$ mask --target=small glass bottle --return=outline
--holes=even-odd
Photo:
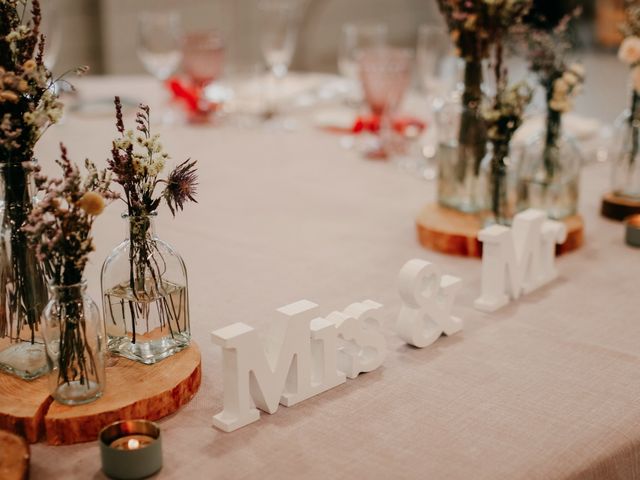
[[[190,342],[190,330],[187,273],[182,257],[169,245],[156,236],[153,227],[154,216],[123,216],[127,226],[127,236],[124,242],[117,246],[103,263],[101,281],[106,331],[109,339],[109,349],[111,353],[146,364],[153,364],[186,348]]]
[[[612,140],[613,163],[612,168],[612,189],[615,196],[627,199],[636,202],[640,202],[640,94],[634,90],[632,98],[632,107],[624,112],[616,121],[614,134]]]
[[[480,215],[483,226],[488,226],[494,224],[509,226],[517,212],[517,170],[518,166],[517,159],[518,155],[512,155],[509,142],[487,142],[487,153],[482,161],[480,187],[484,193],[483,208]]]
[[[105,341],[104,328],[97,305],[86,292],[87,284],[83,282],[71,285],[49,285],[50,299],[43,313],[43,331],[49,368],[49,386],[52,397],[60,403],[67,405],[76,405],[88,403],[101,397],[105,386]]]
[[[453,99],[444,102],[436,113],[436,119],[439,141],[437,154],[438,166],[438,202],[443,206],[467,213],[475,213],[482,210],[484,193],[479,182],[481,163],[486,153],[487,138],[485,122],[480,112],[482,97],[482,63],[478,61],[467,61],[465,65],[465,87],[460,102]]]
[[[545,141],[544,135],[538,135],[527,143],[523,152],[518,171],[518,211],[533,208],[545,211],[550,218],[559,220],[576,214],[579,194],[579,181],[582,157],[574,140],[561,134],[550,141]]]
[[[35,162],[29,161],[23,162],[10,160],[6,163],[0,163],[0,370],[28,380],[44,375],[48,371],[44,344],[40,331],[40,317],[48,299],[46,282],[41,264],[37,259],[34,249],[30,248],[22,228],[36,201],[33,173],[36,167]]]

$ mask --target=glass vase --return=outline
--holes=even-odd
[[[146,364],[152,364],[177,353],[190,344],[190,330],[187,273],[182,257],[169,245],[155,235],[153,224],[154,216],[124,216],[127,227],[127,239],[113,250],[103,264],[101,280],[105,320],[110,352]]]
[[[632,98],[632,107],[624,112],[616,122],[612,146],[613,159],[612,172],[612,190],[615,195],[636,202],[640,202],[640,94],[634,90]]]
[[[465,63],[464,88],[460,104],[453,101],[445,102],[436,114],[439,139],[437,156],[439,172],[438,181],[438,202],[446,207],[469,213],[475,213],[482,209],[483,193],[479,185],[479,180],[481,163],[486,153],[486,127],[480,111],[482,96],[482,62],[470,60]]]
[[[550,218],[559,220],[577,214],[577,209],[581,160],[581,155],[575,142],[571,138],[561,135],[561,116],[560,112],[550,111],[548,117],[547,133],[536,136],[526,144],[518,169],[518,211],[533,208],[545,211]]]
[[[105,339],[104,328],[97,305],[86,292],[86,281],[71,285],[49,285],[50,300],[43,312],[43,331],[49,368],[49,386],[51,395],[57,402],[67,405],[78,405],[88,403],[101,397],[105,386]]]
[[[517,155],[511,155],[511,148],[509,142],[493,142],[487,144],[486,154],[482,162],[481,171],[481,178],[479,183],[483,193],[482,209],[479,214],[484,227],[494,224],[509,226],[512,222],[513,218],[518,211],[517,206],[517,172],[518,168]]]
[[[28,380],[36,378],[48,372],[44,343],[40,331],[40,316],[48,300],[46,283],[42,267],[36,256],[34,249],[29,247],[22,228],[36,200],[33,173],[35,169],[35,162],[9,162],[0,164],[0,358],[0,370]]]

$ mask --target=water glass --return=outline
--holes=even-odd
[[[261,19],[260,42],[263,56],[268,67],[274,76],[281,78],[287,74],[294,54],[303,4],[302,0],[260,0],[258,4]]]
[[[402,147],[402,140],[395,133],[393,127],[393,118],[411,82],[412,52],[407,49],[382,47],[363,50],[359,57],[359,70],[365,99],[373,115],[380,118],[380,133],[377,145],[365,152],[367,156],[380,157],[385,158],[395,150]]]
[[[386,44],[388,31],[387,26],[381,23],[348,23],[342,26],[341,36],[338,55],[338,66],[340,74],[355,84],[359,82],[358,58],[362,50],[382,47]]]
[[[185,73],[193,85],[198,88],[203,88],[221,77],[224,61],[224,44],[221,36],[214,30],[209,31],[203,31],[187,33],[183,38],[182,47],[182,67]]]
[[[170,11],[162,12],[144,12],[139,15],[138,22],[138,43],[137,52],[140,59],[149,73],[159,80],[164,81],[174,73],[180,64],[181,56],[181,39],[180,18],[177,12]]]
[[[462,71],[458,61],[454,54],[454,47],[446,28],[442,26],[428,24],[424,24],[419,27],[416,53],[418,74],[420,85],[424,92],[428,94],[446,94],[445,85],[455,85],[461,82],[460,75]]]

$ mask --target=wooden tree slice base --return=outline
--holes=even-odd
[[[614,220],[621,221],[629,215],[640,214],[640,202],[637,202],[616,196],[612,193],[608,193],[602,198],[601,214],[606,217]]]
[[[416,221],[418,239],[422,246],[445,254],[475,257],[481,258],[482,254],[482,245],[477,238],[478,233],[481,228],[481,223],[477,216],[471,214],[467,214],[443,207],[437,204],[428,204],[421,211]],[[582,246],[584,239],[584,223],[580,214],[564,219],[568,232],[567,240],[562,244],[556,246],[556,254],[560,255],[576,249]]]
[[[24,438],[30,443],[36,443],[41,439],[44,433],[44,416],[53,399],[49,396],[48,383],[47,377],[26,381],[5,373],[0,373],[0,429],[12,432]]]
[[[154,365],[145,365],[116,356],[114,365],[107,367],[106,388],[103,397],[89,404],[77,406],[66,406],[52,401],[48,394],[47,379],[41,379],[31,382],[20,380],[4,374],[0,375],[0,425],[7,425],[10,431],[36,433],[26,437],[31,442],[37,441],[41,431],[50,445],[63,445],[96,440],[100,430],[108,424],[121,419],[140,419],[157,420],[173,413],[191,400],[199,388],[201,380],[201,355],[198,347],[193,341],[189,348]]]
[[[0,430],[0,479],[7,480],[26,480],[29,476],[30,449],[26,440],[20,436],[4,431]]]

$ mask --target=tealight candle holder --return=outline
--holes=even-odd
[[[99,435],[99,440],[103,472],[109,477],[120,480],[130,480],[146,478],[162,468],[162,454],[160,428],[153,422],[145,420],[125,420],[113,423],[102,429]]]
[[[637,214],[626,217],[624,221],[626,230],[625,237],[626,243],[631,246],[636,247],[640,247],[640,214]]]

